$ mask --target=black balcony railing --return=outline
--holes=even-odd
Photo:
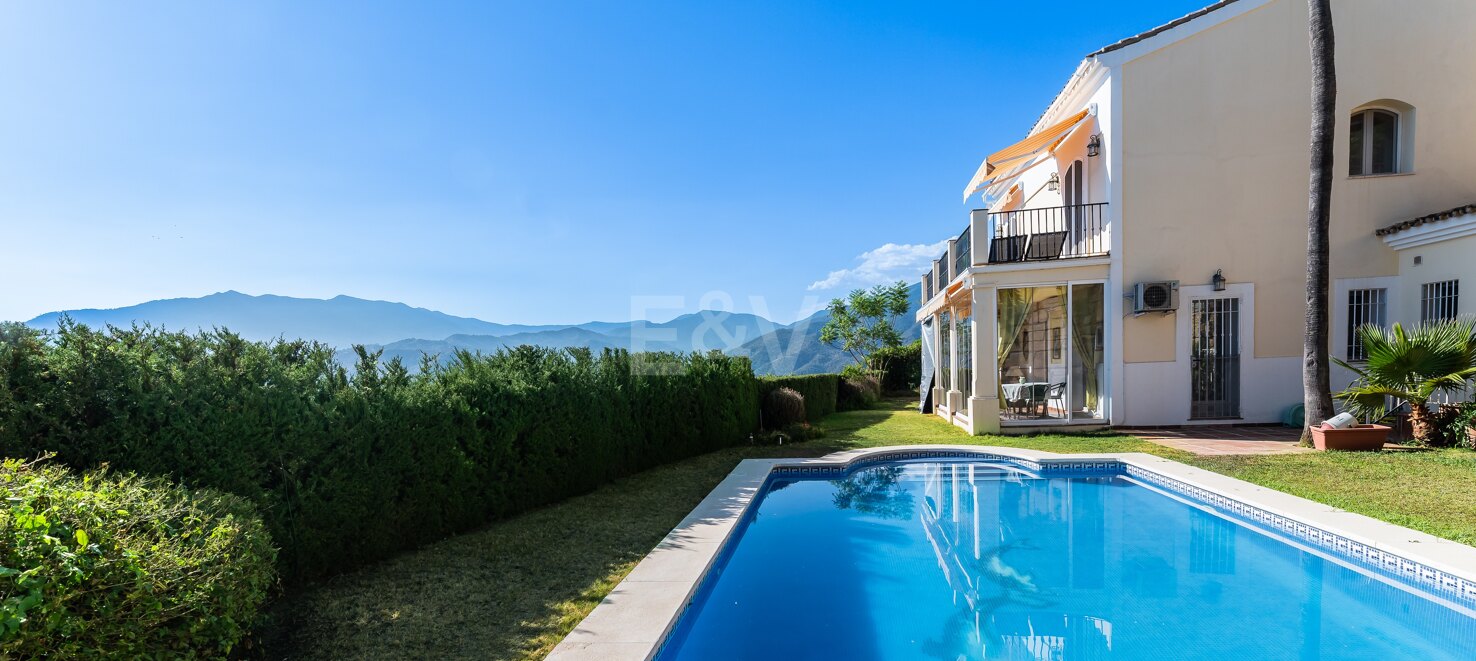
[[[934,263],[937,265],[938,277],[938,288],[940,292],[945,289],[951,280],[950,269],[950,262],[947,251]]]
[[[923,293],[922,300],[926,301],[932,299],[934,292],[934,281],[933,272],[930,271],[924,274],[923,283]]]
[[[1063,259],[1107,255],[1110,247],[1109,237],[1103,218],[1104,203],[1020,210],[992,213],[988,215],[991,233],[988,262],[992,264],[1026,261]]]
[[[958,237],[955,250],[957,254],[954,263],[953,272],[955,276],[965,272],[968,268],[972,266],[971,243],[970,237],[971,227],[965,227],[964,231]]]

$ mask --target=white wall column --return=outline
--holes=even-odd
[[[999,433],[1000,429],[1000,410],[998,378],[997,299],[994,286],[975,286],[971,293],[972,316],[971,351],[974,363],[972,371],[972,395],[967,399],[970,415],[970,432],[975,435]]]
[[[987,209],[975,209],[970,212],[970,241],[971,261],[975,264],[987,264],[989,259],[989,253],[992,240],[991,230],[989,224],[989,215]]]

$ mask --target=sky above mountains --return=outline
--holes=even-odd
[[[0,8],[0,223],[0,319],[27,319],[54,309],[115,307],[226,290],[322,298],[343,294],[395,301],[505,323],[574,323],[591,319],[667,319],[684,312],[725,307],[791,323],[846,290],[900,277],[912,281],[946,238],[967,223],[959,192],[984,155],[1021,137],[1087,51],[1195,10],[1208,0],[1121,3],[1105,13],[1099,3],[939,2],[779,2],[218,3],[8,3]]]

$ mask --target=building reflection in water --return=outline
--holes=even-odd
[[[931,464],[925,468],[924,503],[919,518],[965,626],[952,623],[940,647],[958,649],[961,634],[980,658],[1047,659],[1105,657],[1112,651],[1113,624],[1099,613],[1079,610],[1078,599],[1068,608],[1052,595],[1062,589],[1101,591],[1105,580],[1104,506],[1101,486],[1075,481],[1040,481],[1014,470],[981,464]],[[1053,558],[1052,562],[1028,562],[1037,557]]]
[[[835,507],[861,512],[904,534],[887,538],[895,559],[886,573],[918,588],[898,594],[918,601],[902,608],[928,612],[902,632],[927,657],[951,660],[986,659],[1079,660],[1121,656],[1141,658],[1453,658],[1447,650],[1476,648],[1476,626],[1469,612],[1418,595],[1377,576],[1306,551],[1281,537],[1267,535],[1120,476],[1089,476],[1049,479],[987,462],[929,462],[865,469],[833,483]],[[1381,637],[1347,637],[1349,627],[1382,632]]]

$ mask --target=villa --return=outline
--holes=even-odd
[[[1023,140],[990,153],[963,192],[985,201],[923,279],[924,406],[975,434],[1083,425],[1177,425],[1276,422],[1301,401],[1311,76],[1306,3],[1299,0],[1225,0],[1087,55]],[[1412,323],[1476,312],[1470,289],[1476,277],[1476,97],[1465,47],[1476,30],[1476,2],[1427,0],[1417,7],[1380,0],[1343,0],[1335,3],[1337,100],[1331,232],[1331,356],[1350,361],[1361,359],[1353,330],[1360,324]],[[1334,390],[1352,380],[1347,370],[1333,369]]]

